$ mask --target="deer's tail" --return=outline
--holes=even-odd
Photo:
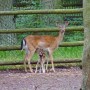
[[[26,40],[24,38],[21,42],[21,50],[25,49],[26,44]]]

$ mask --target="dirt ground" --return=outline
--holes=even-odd
[[[62,69],[60,68],[55,70],[57,71],[54,73],[51,72],[43,74],[44,73],[36,73],[38,74],[32,73],[25,73],[25,72],[21,70],[22,71],[18,70],[14,70],[4,71],[0,71],[0,90],[79,90],[80,86],[81,88],[82,77],[82,73],[81,69],[77,68],[73,68],[65,69],[66,68]]]

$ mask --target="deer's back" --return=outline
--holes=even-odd
[[[30,35],[25,38],[29,45],[32,45],[37,48],[38,47],[42,48],[40,47],[45,48],[51,47],[54,43],[55,45],[56,37],[47,35],[42,36],[44,35],[39,36],[41,35]]]

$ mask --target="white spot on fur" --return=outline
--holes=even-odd
[[[45,42],[39,42],[38,45],[42,47],[45,45]]]
[[[27,45],[23,39],[23,49],[25,50],[26,54],[29,54],[30,52],[30,50],[29,50]]]

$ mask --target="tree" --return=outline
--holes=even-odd
[[[50,15],[44,14],[46,15],[42,15],[41,18],[43,22],[44,25],[47,26],[55,26],[55,22],[58,21],[62,21],[62,15],[58,14],[48,14]],[[43,9],[61,9],[62,7],[62,2],[61,1],[63,0],[40,0],[41,5]]]
[[[82,90],[90,90],[90,0],[83,0],[83,6],[84,10],[83,10],[84,24],[84,29],[85,41],[84,48],[83,59],[82,63],[83,71],[83,79]]]
[[[0,28],[1,30],[6,29],[15,29],[15,25],[14,16],[10,16],[6,15],[7,16],[0,16]],[[16,43],[16,35],[14,34],[1,34],[0,37],[0,45],[11,45]],[[12,9],[13,7],[12,8],[13,4],[13,0],[0,0],[0,11],[7,11],[14,10]]]

